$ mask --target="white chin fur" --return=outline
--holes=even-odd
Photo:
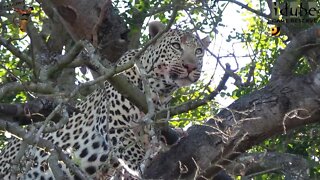
[[[179,79],[175,80],[175,83],[180,87],[187,86],[193,83],[193,82],[188,79],[190,78],[186,78],[182,79]]]
[[[192,78],[193,77],[189,75],[189,78],[188,76],[183,78],[179,78],[174,80],[169,77],[171,76],[166,75],[168,76],[165,76],[166,81],[168,84],[177,85],[178,85],[178,87],[188,86],[194,83],[196,81]]]

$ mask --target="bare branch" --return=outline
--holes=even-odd
[[[52,66],[47,70],[48,76],[50,76],[56,72],[61,70],[72,62],[82,50],[83,48],[83,42],[81,41],[77,41],[70,51],[66,54],[53,66]]]
[[[21,160],[25,154],[25,150],[26,152],[28,148],[28,144],[27,143],[23,141],[21,144],[20,148],[17,154],[13,160],[12,159],[11,165],[12,163],[11,170],[11,178],[13,179],[17,179],[17,175],[20,171],[19,169],[19,165]],[[30,133],[28,135],[32,133],[30,131]]]
[[[271,172],[279,173],[280,174],[284,174],[286,180],[297,179],[301,180],[305,179],[309,179],[309,174],[308,169],[309,169],[307,160],[300,156],[286,153],[268,152],[262,153],[249,153],[243,154],[230,164],[226,169],[230,173],[236,175],[240,175],[248,178],[252,178],[257,175],[266,173]]]
[[[48,159],[48,163],[55,178],[56,179],[68,179],[64,173],[63,175],[63,172],[59,166],[58,161],[59,160],[58,153],[56,151],[52,150],[50,153],[50,155]]]
[[[27,83],[29,82],[25,83],[14,82],[10,83],[7,83],[0,87],[0,99],[1,99],[6,95],[7,95],[11,93],[22,91],[32,92],[36,93],[51,94],[55,92],[55,89],[48,83],[31,83],[33,82]]]
[[[225,2],[230,2],[238,5],[242,8],[243,8],[261,17],[263,17],[267,19],[269,19],[272,17],[269,15],[264,14],[261,10],[256,10],[252,8],[247,5],[235,0],[222,0],[219,2],[227,1]]]
[[[24,125],[37,122],[39,121],[43,121],[47,116],[51,114],[52,110],[59,104],[57,101],[43,98],[38,98],[33,100],[32,100],[25,103],[9,104],[0,103],[0,115],[7,117],[12,117],[13,121],[19,123],[19,125]],[[79,112],[78,110],[70,105],[66,104],[67,108],[65,108],[67,109],[62,111],[62,114],[57,114],[53,117],[49,118],[54,122],[56,122],[62,118],[64,120],[66,115],[67,120],[68,118],[68,114],[71,114],[75,112]],[[51,127],[51,129],[55,129],[55,125],[54,127]],[[56,125],[60,127],[62,126],[60,125]]]
[[[22,61],[26,62],[29,67],[32,67],[32,60],[29,56],[24,53],[23,53],[18,49],[15,47],[8,41],[1,37],[0,38],[0,44],[2,45],[12,53],[13,55],[17,57]]]

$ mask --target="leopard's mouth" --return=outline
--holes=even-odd
[[[185,73],[180,73],[180,74],[172,72],[170,74],[170,78],[175,81],[175,80],[182,79],[189,79],[189,74]]]
[[[187,86],[195,82],[200,78],[198,77],[194,77],[190,74],[192,73],[182,76],[180,75],[175,73],[171,73],[170,76],[170,77],[174,82],[176,84],[180,87]]]
[[[173,84],[180,86],[178,87],[187,86],[192,84],[195,82],[200,78],[201,70],[199,70],[199,67],[195,67],[191,68],[188,66],[184,66],[180,64],[176,64],[171,66],[168,72],[169,76],[167,76]],[[193,70],[190,70],[191,69]]]
[[[175,81],[175,80],[182,79],[188,79],[192,82],[194,82],[198,80],[200,76],[195,75],[191,72],[192,73],[182,73],[180,74],[172,72],[170,74],[170,78]]]

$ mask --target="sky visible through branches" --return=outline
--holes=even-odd
[[[238,6],[233,4],[229,4],[225,10],[222,18],[222,22],[224,26],[217,27],[218,31],[213,42],[209,47],[210,50],[215,53],[224,58],[221,58],[221,62],[224,66],[227,62],[231,65],[231,69],[239,69],[241,68],[250,62],[250,58],[246,56],[250,53],[244,48],[245,44],[242,42],[233,41],[227,42],[226,40],[228,36],[236,32],[240,32],[246,29],[247,24],[245,20],[245,16],[241,15],[239,12],[243,12]],[[214,67],[216,66],[217,60],[213,57],[211,57],[207,52],[207,56],[204,58],[205,64],[203,71],[210,75],[204,77],[209,78],[214,72]],[[215,100],[224,107],[226,107],[231,104],[234,100],[228,96],[222,97],[219,94]],[[213,86],[219,82],[225,71],[218,65],[217,69],[214,76]],[[231,93],[237,87],[233,83],[233,81],[228,81],[226,85],[229,88],[225,91]],[[229,55],[233,54],[239,57],[234,58]]]

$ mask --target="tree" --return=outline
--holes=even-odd
[[[221,63],[224,57],[217,52],[208,51],[212,60],[216,60],[224,72],[222,79],[214,88],[208,83],[202,82],[190,88],[184,88],[177,92],[170,108],[155,113],[153,117],[157,128],[161,129],[167,141],[173,144],[168,150],[157,155],[145,169],[143,178],[162,179],[192,178],[203,179],[214,177],[222,170],[234,176],[253,177],[265,179],[270,178],[301,179],[318,178],[320,173],[319,156],[319,106],[320,77],[318,68],[320,28],[317,24],[320,14],[298,14],[289,17],[283,12],[288,6],[301,12],[309,12],[313,8],[319,13],[318,4],[303,2],[296,7],[287,0],[276,3],[259,1],[245,4],[235,0],[215,1],[130,1],[103,1],[73,0],[37,1],[33,3],[13,1],[11,3],[1,2],[1,19],[0,56],[2,62],[0,68],[1,79],[0,98],[2,102],[0,110],[0,128],[21,137],[25,137],[24,125],[36,126],[38,121],[43,123],[39,126],[54,132],[66,122],[68,114],[78,110],[72,106],[106,80],[112,84],[121,92],[126,94],[130,100],[144,111],[148,113],[148,108],[144,94],[124,80],[121,75],[116,74],[132,66],[133,61],[121,69],[116,69],[113,65],[123,53],[130,49],[142,47],[141,52],[148,46],[145,23],[151,16],[167,24],[167,29],[174,24],[178,27],[204,33],[213,37],[219,35],[219,28],[223,27],[224,12],[232,4],[245,9],[244,13],[249,14],[247,29],[242,32],[232,32],[226,41],[241,41],[251,52],[251,62],[236,71],[231,69],[230,65]],[[27,28],[27,35],[20,33],[15,20],[22,20],[20,15],[12,11],[11,7],[24,9],[26,4],[34,7]],[[193,124],[177,142],[180,135],[159,120],[167,118],[167,113],[176,120],[170,125],[182,127],[193,121]],[[213,101],[218,95],[229,96],[236,99],[228,108],[221,108]],[[280,29],[281,36],[270,36],[268,21]],[[86,78],[85,74],[90,71],[94,80],[83,83],[78,80]],[[231,92],[226,91],[232,78],[237,89]],[[238,61],[235,51],[228,55]],[[282,13],[282,20],[275,16],[275,12]],[[2,133],[1,146],[7,141]],[[26,143],[35,145],[35,141],[28,139]],[[54,128],[46,128],[55,121]],[[303,23],[289,23],[295,21]],[[76,67],[81,70],[75,72]]]

